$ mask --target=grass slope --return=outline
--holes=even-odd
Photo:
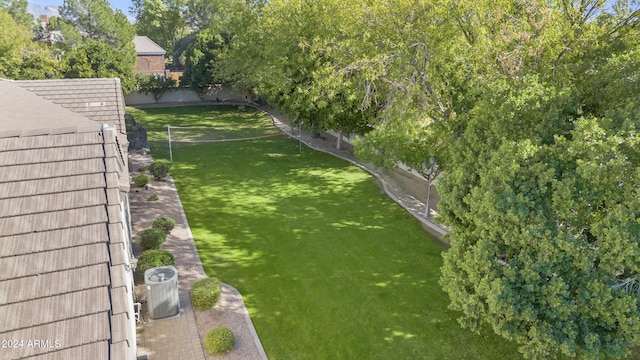
[[[181,147],[174,155],[172,171],[206,271],[235,286],[242,293],[261,340],[270,359],[486,359],[519,358],[516,347],[489,332],[477,336],[462,329],[456,321],[457,314],[447,310],[448,299],[437,284],[440,273],[442,244],[427,234],[412,217],[382,193],[372,177],[354,166],[328,155],[305,149],[300,153],[294,140],[278,137],[262,140]],[[162,138],[162,122],[181,123],[186,112],[200,112],[199,121],[227,116],[226,121],[242,122],[247,113],[229,112],[213,116],[210,108],[152,109],[153,113],[135,110],[136,119],[147,127],[152,140]],[[153,150],[154,157],[164,152]]]

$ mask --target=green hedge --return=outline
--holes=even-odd
[[[143,187],[149,183],[150,182],[150,178],[148,175],[144,174],[140,174],[140,175],[135,176],[133,180],[134,180],[135,185],[136,185],[139,187]]]
[[[166,239],[166,235],[163,230],[159,229],[151,228],[153,229],[148,229],[143,231],[140,236],[141,241],[141,245],[145,250],[152,249],[158,249]]]
[[[162,266],[173,265],[175,264],[175,257],[170,251],[155,249],[144,251],[138,259],[137,268],[136,270],[143,273],[150,268]]]
[[[207,310],[213,307],[219,299],[221,294],[221,287],[218,278],[203,278],[195,281],[192,286],[191,291],[193,307],[200,310]]]
[[[209,351],[211,355],[221,354],[229,352],[233,347],[235,343],[235,339],[233,334],[231,330],[227,328],[222,326],[218,326],[207,333],[205,341],[205,347]]]
[[[162,180],[163,179],[167,176],[169,171],[169,164],[163,161],[159,161],[151,164],[149,168],[150,173],[158,180]]]
[[[168,216],[163,216],[156,218],[153,222],[152,228],[161,229],[165,234],[169,234],[171,231],[175,226],[175,220],[172,218]]]

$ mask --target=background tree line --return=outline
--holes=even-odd
[[[135,28],[123,22],[123,14],[111,11],[104,0],[70,0],[55,27],[65,33],[65,43],[46,49],[35,44],[20,15],[20,0],[0,0],[0,76],[31,78],[89,76],[103,70],[130,74],[134,62],[127,47],[135,31],[160,43],[185,70],[181,84],[204,95],[216,84],[225,84],[254,95],[314,129],[361,134],[355,150],[360,158],[390,168],[400,161],[427,175],[430,159],[438,163],[439,221],[452,227],[440,282],[451,299],[451,308],[460,312],[460,325],[474,331],[484,325],[520,344],[521,353],[531,359],[623,357],[640,344],[640,176],[638,172],[640,112],[640,13],[634,1],[457,0],[321,1],[289,0],[252,1],[248,0],[135,0],[131,11],[137,20]],[[123,68],[102,66],[118,55]]]
[[[60,8],[60,18],[51,18],[48,28],[44,28],[28,13],[26,0],[0,0],[0,41],[3,45],[0,51],[0,77],[15,79],[41,79],[91,77],[121,77],[124,90],[131,90],[134,84],[132,75],[136,59],[135,50],[132,41],[135,34],[135,29],[122,12],[112,10],[107,0],[67,0]],[[49,32],[60,32],[61,38],[51,44],[48,38]]]

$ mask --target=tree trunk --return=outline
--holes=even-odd
[[[344,130],[340,129],[338,131],[338,136],[337,140],[336,147],[338,150],[342,150],[343,148],[343,131]]]

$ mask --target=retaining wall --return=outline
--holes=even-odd
[[[208,96],[201,100],[197,93],[191,90],[185,89],[178,89],[170,90],[163,94],[161,98],[156,102],[152,94],[143,94],[136,91],[130,94],[125,95],[125,102],[127,106],[148,105],[154,104],[185,103],[196,103],[217,101],[220,102],[250,102],[252,99],[245,95],[239,93],[228,87],[221,87],[223,86],[214,88]]]

